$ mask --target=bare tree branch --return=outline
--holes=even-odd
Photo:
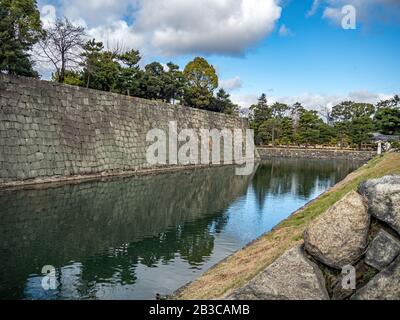
[[[57,80],[62,84],[65,80],[66,70],[79,68],[82,58],[80,54],[84,45],[86,37],[85,29],[79,26],[75,26],[65,17],[62,19],[57,19],[54,25],[45,30],[45,36],[38,44],[38,49],[36,53],[38,57],[38,61],[46,63],[51,63],[55,68],[57,76]]]

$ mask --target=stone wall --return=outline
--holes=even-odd
[[[9,76],[0,74],[0,185],[17,181],[30,181],[40,178],[52,177],[58,178],[79,175],[99,174],[109,172],[134,171],[153,168],[146,162],[146,151],[150,143],[145,142],[148,130],[155,128],[167,130],[170,121],[177,121],[178,131],[186,128],[231,129],[248,127],[247,120],[221,114],[153,101],[146,100],[110,93],[26,78]]]
[[[273,157],[296,158],[305,158],[328,159],[349,159],[354,160],[367,161],[373,158],[377,153],[373,151],[358,151],[344,150],[324,149],[302,148],[269,148],[261,147],[257,149],[261,159],[268,159]]]

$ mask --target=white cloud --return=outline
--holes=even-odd
[[[279,30],[279,35],[284,37],[287,36],[294,36],[294,34],[291,30],[291,29],[287,27],[287,26],[283,24],[283,26],[282,24]]]
[[[394,95],[390,95],[365,91],[357,91],[351,92],[345,95],[329,95],[309,93],[305,93],[297,96],[287,97],[281,97],[276,100],[289,104],[294,104],[295,102],[299,102],[309,109],[320,110],[323,108],[330,107],[330,108],[344,101],[351,101],[376,104],[375,103],[393,96]]]
[[[323,18],[327,19],[339,25],[340,25],[343,18],[342,10],[339,8],[335,8],[327,7],[323,12]]]
[[[280,18],[281,9],[274,0],[208,0],[198,1],[176,0],[154,0],[144,2],[137,16],[136,28],[138,32],[146,34],[150,40],[150,46],[160,53],[168,55],[200,53],[243,54],[247,48],[263,38],[274,30],[275,22]]]
[[[205,0],[201,1],[191,0],[131,0],[121,1],[95,0],[61,0],[60,15],[65,15],[73,21],[79,21],[87,24],[89,34],[97,37],[104,42],[108,36],[124,40],[126,46],[139,48],[152,54],[171,55],[179,55],[199,53],[208,54],[240,55],[245,53],[248,48],[254,45],[274,30],[276,23],[280,17],[282,8],[278,5],[279,0]]]
[[[232,94],[231,96],[231,100],[242,108],[248,108],[252,105],[256,103],[257,103],[258,96],[255,94],[244,94],[246,95],[240,94]]]
[[[40,12],[41,16],[41,20],[44,28],[46,28],[54,24],[57,16],[56,15],[56,9],[54,6],[50,5],[46,5],[42,7]]]
[[[331,108],[343,101],[352,101],[375,104],[380,101],[388,99],[394,96],[394,94],[388,94],[369,92],[371,91],[356,91],[343,95],[330,95],[311,93],[306,93],[294,96],[268,96],[269,103],[273,103],[277,101],[291,105],[299,101],[306,108],[319,111],[327,108]],[[258,95],[236,95],[232,94],[232,101],[244,108],[248,108],[253,104],[257,103]]]
[[[126,47],[125,49],[131,48],[140,49],[145,43],[144,37],[139,34],[134,33],[131,28],[126,21],[120,20],[109,24],[106,26],[99,26],[88,30],[89,36],[103,42],[107,49],[112,49],[118,45],[122,45]]]
[[[239,89],[242,87],[243,83],[240,77],[239,76],[235,76],[234,78],[226,80],[220,80],[219,87],[229,92]]]
[[[340,24],[343,17],[342,8],[347,5],[351,5],[355,7],[356,10],[357,20],[370,23],[376,21],[393,21],[398,23],[400,20],[400,0],[314,0],[311,8],[307,14],[308,17],[316,14],[318,8],[323,7],[323,18],[327,19],[335,23]]]
[[[319,7],[321,2],[321,0],[314,0],[312,6],[308,12],[306,14],[307,17],[313,16],[315,14]]]
[[[73,20],[76,19],[84,19],[90,28],[102,25],[107,25],[118,20],[122,20],[122,17],[129,14],[132,9],[137,3],[139,1],[133,0],[124,0],[120,1],[102,0],[60,0],[60,6],[59,8],[62,12],[62,14]]]

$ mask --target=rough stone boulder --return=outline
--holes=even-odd
[[[364,183],[360,186],[359,191],[368,201],[368,205],[370,214],[389,225],[400,234],[400,175],[393,175],[380,178],[381,179],[370,180]]]
[[[382,270],[396,259],[396,258],[400,253],[400,241],[398,240],[387,232],[383,230],[381,230],[376,237],[372,242],[367,252],[365,262],[369,265],[373,267],[378,270]]]
[[[347,265],[354,265],[364,253],[367,245],[367,240],[370,223],[370,216],[368,213],[362,197],[357,192],[351,192],[335,204],[323,214],[306,229],[304,236],[306,251],[321,262],[336,269],[340,269]]]
[[[261,273],[243,287],[230,296],[228,299],[237,300],[327,300],[329,297],[325,287],[325,280],[323,275],[319,268],[306,257],[301,245],[286,252],[272,264]]]
[[[368,283],[355,294],[352,298],[354,300],[400,300],[400,256],[394,262],[385,269],[379,273]]]

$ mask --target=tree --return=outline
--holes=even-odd
[[[260,126],[262,122],[263,122],[267,120],[271,117],[271,109],[269,108],[267,98],[265,94],[263,93],[258,99],[258,100],[257,104],[253,105],[249,108],[252,113],[252,121],[256,127]]]
[[[319,131],[319,136],[318,143],[321,144],[326,144],[330,145],[331,144],[336,143],[336,134],[334,128],[329,124],[322,121],[321,121],[318,129]]]
[[[116,83],[120,72],[120,65],[118,62],[118,55],[114,52],[108,51],[104,51],[99,54],[97,63],[96,67],[96,73],[92,75],[92,78],[90,86],[91,88],[106,91],[114,91],[116,87]]]
[[[300,104],[302,103],[296,102],[292,107],[290,110],[290,114],[294,124],[294,126],[297,126],[298,121],[299,122],[301,114],[305,111],[305,108]]]
[[[352,101],[345,101],[333,107],[331,117],[334,122],[342,122],[351,121],[355,118],[364,117],[370,117],[375,113],[375,108],[372,104],[362,103],[356,103]]]
[[[66,69],[64,83],[69,85],[80,86],[84,86],[85,84],[83,77],[83,74],[80,72],[78,72],[67,70]],[[57,75],[53,73],[52,76],[52,81],[58,81]]]
[[[84,61],[80,64],[83,66],[83,78],[85,79],[86,87],[89,88],[90,86],[91,77],[94,76],[97,70],[100,54],[104,47],[102,42],[98,42],[94,39],[87,41],[83,47],[83,51],[81,55]]]
[[[165,73],[164,68],[159,62],[154,62],[145,66],[145,71],[143,80],[141,84],[142,90],[144,93],[144,98],[149,99],[162,99],[163,97],[164,81],[163,83]]]
[[[278,137],[279,139],[279,135],[281,132],[281,126],[282,120],[289,109],[289,107],[285,104],[281,104],[283,103],[276,102],[270,107],[271,111],[270,110],[271,118],[267,120],[267,128],[269,128],[271,135],[272,145],[275,145],[275,141]]]
[[[293,120],[289,117],[284,117],[281,122],[281,135],[279,139],[281,144],[288,145],[294,142],[294,129]]]
[[[304,110],[300,116],[298,127],[298,132],[301,143],[305,143],[307,145],[313,145],[318,144],[320,137],[320,130],[319,132],[320,127],[323,122],[318,116],[317,111],[312,111]]]
[[[261,143],[267,141],[268,137],[267,130],[266,126],[261,127],[267,120],[271,118],[272,114],[271,113],[271,109],[269,108],[267,98],[264,92],[258,99],[257,104],[250,106],[250,110],[252,114],[251,117],[251,127],[255,133],[255,139],[257,143]]]
[[[218,78],[214,67],[208,63],[205,59],[200,57],[196,57],[193,61],[189,62],[186,66],[183,73],[188,82],[188,86],[185,91],[185,101],[189,106],[197,108],[206,109],[210,105],[213,95],[214,90],[218,87]]]
[[[163,98],[166,102],[170,102],[174,103],[176,99],[182,101],[184,94],[186,85],[186,80],[184,76],[182,71],[179,70],[179,66],[171,62],[167,63],[168,71],[164,75],[164,83]]]
[[[371,137],[371,132],[373,128],[373,124],[372,119],[366,116],[364,116],[360,117],[354,118],[350,125],[350,135],[353,143],[361,147],[362,144],[367,143],[370,141]]]
[[[268,139],[265,139],[264,137],[264,141],[271,142],[274,147],[276,139],[279,135],[281,133],[280,122],[277,118],[271,118],[267,120],[260,127],[263,132],[262,135]]]
[[[391,135],[400,133],[400,98],[397,94],[393,98],[379,102],[377,105],[377,111],[375,115],[375,128],[381,132],[381,133]]]
[[[128,95],[138,96],[142,96],[142,92],[140,89],[140,83],[143,78],[143,73],[140,69],[139,64],[141,57],[139,51],[133,49],[120,55],[119,55],[118,59],[123,65],[120,70],[117,80],[116,86],[119,92],[124,93]]]
[[[375,118],[376,127],[381,133],[389,135],[399,134],[400,132],[400,109],[398,108],[391,108],[385,107],[387,108],[382,108],[377,111]]]
[[[377,109],[390,108],[399,108],[400,106],[400,99],[399,95],[395,95],[393,98],[386,100],[380,101],[377,105]]]
[[[238,114],[239,107],[231,101],[230,96],[230,94],[225,91],[225,90],[221,88],[217,93],[216,97],[212,99],[212,101],[209,108],[210,111],[218,112],[227,114],[232,115]]]
[[[33,64],[29,52],[42,36],[42,27],[40,19],[40,14],[37,8],[37,4],[35,0],[0,0],[0,72],[4,72],[9,74],[36,77],[38,77],[38,73],[33,69]]]
[[[358,103],[351,101],[345,101],[333,107],[331,115],[337,137],[338,137],[342,146],[351,143],[360,146],[370,140],[370,134],[373,128],[372,117],[375,112],[375,105],[364,103]]]
[[[274,146],[277,139],[278,140],[280,135],[282,131],[282,122],[288,111],[289,107],[285,104],[279,103],[275,103],[271,106],[268,106],[266,95],[262,94],[258,100],[257,104],[250,107],[251,111],[253,112],[252,121],[252,127],[255,131],[256,138],[258,142],[271,142]]]
[[[139,51],[133,49],[118,56],[118,59],[122,64],[120,71],[117,77],[116,86],[117,90],[121,93],[134,96],[142,97],[142,92],[140,88],[140,85],[143,80],[143,73],[140,69],[139,64],[141,57]]]
[[[297,142],[300,139],[298,133],[298,125],[300,118],[301,114],[305,111],[305,108],[298,102],[297,102],[291,107],[290,112],[290,116],[292,120],[293,126],[293,142]]]
[[[40,51],[37,53],[41,56],[41,61],[52,64],[56,70],[55,72],[58,82],[64,83],[66,70],[74,70],[81,64],[81,52],[84,46],[85,31],[83,27],[75,26],[66,18],[63,19],[57,19],[54,25],[45,30],[45,36],[39,42]]]

